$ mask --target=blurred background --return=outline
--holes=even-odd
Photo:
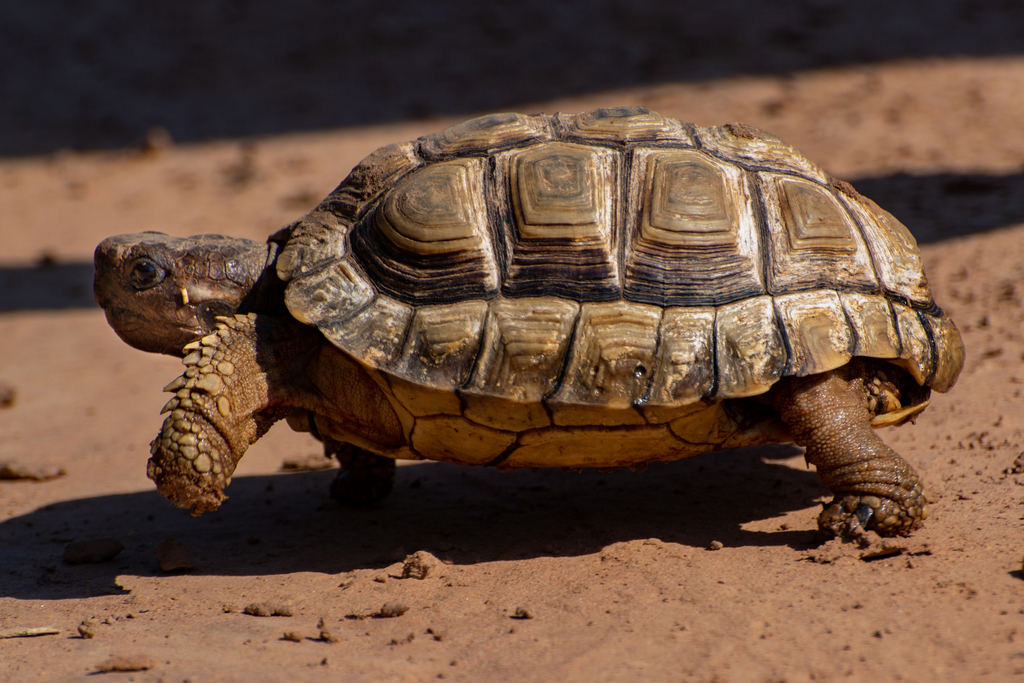
[[[161,126],[178,142],[254,136],[442,116],[461,116],[594,92],[663,83],[707,81],[741,75],[784,74],[815,69],[935,57],[1016,55],[1024,51],[1024,4],[1016,0],[776,0],[588,0],[523,0],[489,3],[472,0],[290,0],[181,0],[169,3],[143,3],[126,0],[41,0],[4,4],[0,24],[0,156],[44,154],[59,149],[115,148],[138,143],[150,128]]]

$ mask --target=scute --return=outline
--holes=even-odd
[[[662,310],[658,307],[624,302],[583,304],[565,377],[557,392],[548,401],[556,425],[644,423],[643,416],[629,408],[643,401],[650,372],[654,368]],[[598,406],[601,410],[595,411],[588,406]]]
[[[863,357],[888,359],[899,358],[901,350],[901,343],[889,302],[884,297],[876,295],[867,295],[856,292],[841,292],[840,296],[846,316],[852,327],[854,339],[853,355]]]
[[[463,122],[436,134],[420,138],[419,143],[420,154],[429,159],[442,159],[461,155],[478,154],[553,138],[549,123],[546,117],[531,117],[513,113],[502,113],[480,117]]]
[[[648,421],[662,421],[678,415],[679,407],[696,402],[710,394],[715,385],[714,348],[714,330],[716,310],[709,307],[671,308],[665,310],[659,331],[660,342],[658,352],[658,361],[653,376],[649,397],[643,408]]]
[[[604,108],[576,115],[562,115],[557,118],[565,135],[584,139],[618,143],[649,142],[667,140],[677,144],[693,145],[688,133],[684,129],[680,122],[669,119],[643,107],[621,107],[617,108]]]
[[[752,396],[767,392],[782,375],[787,363],[787,356],[782,336],[777,326],[772,297],[761,296],[717,308],[715,324],[716,356],[718,383],[714,398],[738,398]]]
[[[356,253],[364,267],[372,274],[377,285],[396,298],[410,303],[429,302],[452,297],[487,297],[498,291],[498,275],[482,190],[483,163],[480,159],[464,158],[430,165],[409,174],[388,191],[374,213],[362,222],[355,231],[353,242]]]
[[[458,305],[423,306],[416,309],[402,352],[394,364],[388,368],[388,373],[398,378],[394,390],[407,410],[416,416],[442,413],[459,414],[461,410],[454,389],[467,382],[480,344],[482,330],[488,307],[486,301],[468,301]],[[433,393],[419,392],[416,387],[431,389]]]
[[[519,431],[548,425],[551,421],[540,402],[556,388],[579,308],[577,303],[550,298],[527,298],[523,299],[499,299],[491,304],[481,349],[471,381],[461,392],[465,405],[465,415],[473,421],[497,428]]]
[[[769,230],[768,289],[773,295],[795,291],[841,286],[845,289],[870,291],[879,289],[871,258],[857,225],[831,189],[806,180],[775,174],[758,173],[757,178],[764,200],[765,214],[770,225],[778,225],[779,229]]]
[[[870,200],[859,196],[855,197],[841,194],[840,198],[857,218],[864,231],[864,236],[883,290],[923,306],[929,306],[932,300],[924,274],[920,255],[915,238],[897,219]]]
[[[695,150],[667,150],[637,149],[633,156],[634,181],[626,214],[627,235],[625,261],[625,292],[630,299],[665,306],[694,306],[725,303],[766,293],[761,274],[760,238],[747,176],[740,169]]]
[[[918,312],[902,304],[893,303],[892,307],[894,312],[901,340],[902,349],[900,358],[893,361],[908,370],[918,384],[925,385],[929,382],[935,369],[935,363],[931,338],[921,319]]]
[[[618,159],[610,150],[565,143],[547,143],[499,155],[496,159],[496,173],[510,177],[508,187],[502,183],[496,188],[497,204],[511,207],[510,228],[503,231],[508,255],[508,271],[501,290],[507,296],[529,296],[558,295],[579,300],[608,299],[620,297],[618,254],[620,249],[614,232],[618,203],[616,182]]]
[[[952,388],[963,366],[965,357],[965,349],[960,335],[954,323],[948,317],[940,315],[921,314],[929,329],[936,356],[934,374],[929,383],[930,387],[940,392],[945,392]]]
[[[846,322],[845,314],[838,293],[826,290],[777,297],[775,301],[791,353],[789,374],[803,376],[825,372],[847,364],[852,356],[853,338]]]
[[[823,185],[829,184],[830,177],[816,165],[807,159],[797,150],[774,135],[748,125],[732,123],[717,127],[697,129],[697,136],[703,149],[718,157],[752,170],[771,170],[797,174],[815,181]]]

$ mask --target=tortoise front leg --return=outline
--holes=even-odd
[[[262,436],[276,421],[285,417],[293,410],[287,388],[301,386],[297,379],[318,345],[317,332],[288,318],[249,315],[220,318],[216,332],[186,346],[185,372],[164,389],[175,394],[161,412],[168,413],[160,433],[152,443],[147,472],[162,495],[180,507],[192,509],[194,515],[216,509],[226,497],[223,493],[238,462],[248,447]]]
[[[790,378],[779,387],[772,397],[775,408],[789,428],[795,442],[806,449],[806,461],[816,467],[820,480],[837,496],[818,518],[819,528],[829,536],[847,535],[860,525],[884,534],[903,534],[918,526],[928,516],[928,507],[918,475],[908,463],[880,439],[871,428],[867,392],[861,377],[846,378],[838,370],[801,378]]]

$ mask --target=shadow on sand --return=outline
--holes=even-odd
[[[802,549],[815,544],[811,529],[744,531],[744,524],[815,506],[815,499],[828,494],[814,473],[777,462],[801,453],[792,445],[722,451],[665,465],[654,464],[645,472],[584,470],[582,474],[549,470],[502,473],[488,468],[426,463],[399,468],[395,492],[376,509],[341,509],[326,496],[334,470],[237,478],[228,489],[231,499],[219,510],[196,519],[173,507],[153,491],[81,499],[53,504],[0,524],[0,595],[22,599],[57,599],[118,593],[114,580],[121,574],[152,576],[160,574],[151,550],[168,537],[186,542],[196,557],[199,575],[244,576],[309,572],[335,573],[390,565],[405,553],[423,549],[460,565],[552,555],[579,556],[597,552],[612,543],[651,538],[703,549],[716,539],[726,546],[789,546]],[[69,541],[105,537],[119,538],[127,548],[110,563],[67,566],[60,558]]]

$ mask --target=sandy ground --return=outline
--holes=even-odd
[[[649,86],[519,106],[520,111],[577,111],[600,105],[645,104],[665,114],[706,125],[741,120],[773,131],[904,219],[919,238],[934,296],[960,326],[969,353],[966,368],[953,392],[938,396],[915,424],[881,434],[923,474],[934,510],[925,527],[878,558],[846,543],[815,544],[812,528],[826,492],[792,446],[722,452],[635,473],[512,473],[428,463],[401,466],[394,494],[376,510],[341,510],[326,497],[333,470],[281,472],[283,463],[317,455],[317,443],[280,425],[244,457],[222,509],[197,519],[166,504],[145,476],[146,447],[160,425],[161,386],[180,373],[177,360],[136,352],[118,341],[91,300],[91,250],[105,235],[149,229],[178,234],[218,232],[260,239],[318,202],[362,156],[380,145],[440,129],[447,119],[161,148],[0,159],[0,292],[0,384],[14,392],[6,404],[0,391],[0,462],[21,475],[65,473],[48,481],[0,480],[0,630],[53,626],[59,634],[0,640],[0,680],[80,680],[118,655],[150,669],[112,675],[137,681],[290,680],[752,681],[1024,680],[1024,461],[1019,460],[1024,434],[1024,58],[927,60],[688,84]],[[114,538],[125,548],[107,563],[68,564],[63,558],[69,543]],[[169,538],[184,543],[195,569],[161,572],[154,549]],[[440,559],[425,579],[401,578],[404,557],[420,550]],[[379,616],[386,602],[408,607],[400,617]],[[253,603],[288,616],[246,615]],[[320,619],[333,638],[321,639]]]

